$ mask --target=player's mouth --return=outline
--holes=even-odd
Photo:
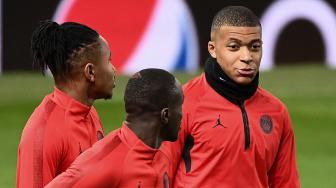
[[[244,68],[242,69],[238,69],[237,72],[238,72],[240,76],[247,77],[251,77],[255,74],[256,70],[257,69],[251,68]]]

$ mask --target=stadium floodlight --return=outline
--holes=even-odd
[[[269,70],[273,68],[274,62],[274,53],[276,45],[277,39],[281,31],[291,22],[298,19],[304,19],[312,22],[318,29],[323,39],[324,43],[326,47],[326,55],[325,60],[328,66],[332,68],[336,69],[336,15],[332,8],[325,2],[321,0],[307,0],[303,1],[291,0],[279,0],[281,1],[276,1],[267,9],[263,15],[261,20],[263,29],[263,57],[261,65],[260,70]]]

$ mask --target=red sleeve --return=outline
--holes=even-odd
[[[91,163],[97,162],[95,155],[96,155],[95,151],[90,148],[81,154],[71,165],[67,170],[59,175],[55,178],[48,184],[44,187],[50,188],[54,188],[53,187],[57,188],[59,187],[68,188],[73,187],[74,184],[79,181],[79,180],[87,171],[93,164]]]
[[[61,188],[80,187],[102,187],[107,186],[106,183],[110,182],[111,176],[106,170],[113,169],[112,167],[105,164],[111,164],[115,161],[110,158],[117,154],[112,152],[120,145],[121,141],[118,136],[114,136],[115,134],[110,133],[109,137],[106,138],[98,142],[91,148],[82,153],[71,165],[67,170],[59,175],[48,184],[45,188],[56,188],[63,187]],[[122,154],[122,151],[117,153]]]
[[[290,118],[287,110],[285,110],[284,115],[284,126],[281,138],[280,144],[276,158],[269,173],[269,188],[299,188],[300,186],[299,177],[297,168],[296,159],[294,136],[293,130]]]
[[[20,188],[22,187],[27,188],[32,187],[37,188],[42,187],[50,181],[56,176],[58,164],[62,157],[62,146],[56,143],[48,142],[53,139],[57,140],[57,138],[52,138],[46,139],[44,127],[40,126],[42,127],[37,128],[27,129],[24,133],[22,137],[18,152],[18,159],[16,183],[16,187]]]
[[[82,159],[86,159],[86,162],[78,160],[77,167],[81,168],[86,167],[82,170],[81,175],[73,184],[72,188],[83,188],[102,187],[106,187],[113,188],[124,187],[119,185],[120,182],[123,177],[123,170],[124,168],[126,155],[129,150],[129,147],[122,146],[120,138],[116,136],[113,140],[104,145],[100,151],[96,151],[91,154],[91,159],[84,155]],[[129,178],[137,178],[133,176]],[[90,163],[92,165],[86,165]],[[59,187],[63,187],[63,185]]]
[[[114,169],[115,165],[114,166],[115,156],[111,155],[109,155],[100,161],[97,161],[95,165],[77,181],[73,184],[72,188],[85,188],[102,187],[117,188],[122,175],[121,171],[117,171]],[[60,186],[63,187],[65,186]]]

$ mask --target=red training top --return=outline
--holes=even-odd
[[[46,96],[41,103],[35,110],[29,119],[22,133],[20,144],[19,143],[16,186],[27,188],[32,187],[37,188],[42,187],[52,180],[56,176],[67,169],[74,160],[85,150],[93,145],[97,141],[103,137],[103,132],[98,115],[94,107],[87,106],[77,101],[73,98],[64,93],[55,87],[54,92]]]
[[[235,105],[217,93],[207,82],[204,74],[188,82],[184,87],[184,91],[183,118],[178,141],[173,143],[165,142],[161,148],[170,156],[171,162],[173,167],[172,172],[176,172],[174,179],[174,187],[203,188],[217,188],[228,187],[237,188],[246,187],[271,188],[275,187],[288,188],[295,188],[299,187],[299,178],[296,163],[294,137],[291,122],[286,107],[275,97],[263,89],[259,87],[254,95],[250,98],[246,100],[242,106]],[[245,148],[245,143],[247,135],[250,140],[249,146]],[[243,121],[248,121],[248,129]]]
[[[137,188],[169,188],[169,183],[168,172],[169,166],[167,156],[159,150],[151,148],[145,144],[124,124],[121,128],[114,131],[108,135],[102,140],[98,142],[91,148],[86,151],[74,161],[72,165],[64,172],[58,176],[45,187],[47,188],[60,187],[64,188],[71,187],[77,187],[81,188],[90,187],[97,187],[102,188],[107,187],[112,188],[116,187],[121,188],[128,188],[132,187]]]

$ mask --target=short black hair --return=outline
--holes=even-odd
[[[176,86],[176,79],[172,74],[167,71],[160,69],[151,68],[149,69],[144,69],[139,72],[135,73],[129,80],[126,87],[124,96],[125,108],[126,112],[129,113],[145,112],[159,111],[177,102],[179,90]]]
[[[82,24],[73,22],[66,22],[60,25],[58,23],[48,20],[41,22],[39,26],[34,30],[31,41],[31,46],[33,61],[33,63],[38,65],[41,69],[43,74],[48,67],[52,73],[54,77],[59,77],[64,78],[72,69],[75,64],[74,63],[79,61],[81,57],[88,55],[88,50],[97,48],[99,35],[96,31]]]
[[[218,29],[222,26],[227,26],[248,27],[252,27],[261,26],[259,19],[251,10],[243,6],[227,6],[229,7],[225,7],[219,11],[217,13],[214,17],[212,23],[211,29],[211,33]]]

